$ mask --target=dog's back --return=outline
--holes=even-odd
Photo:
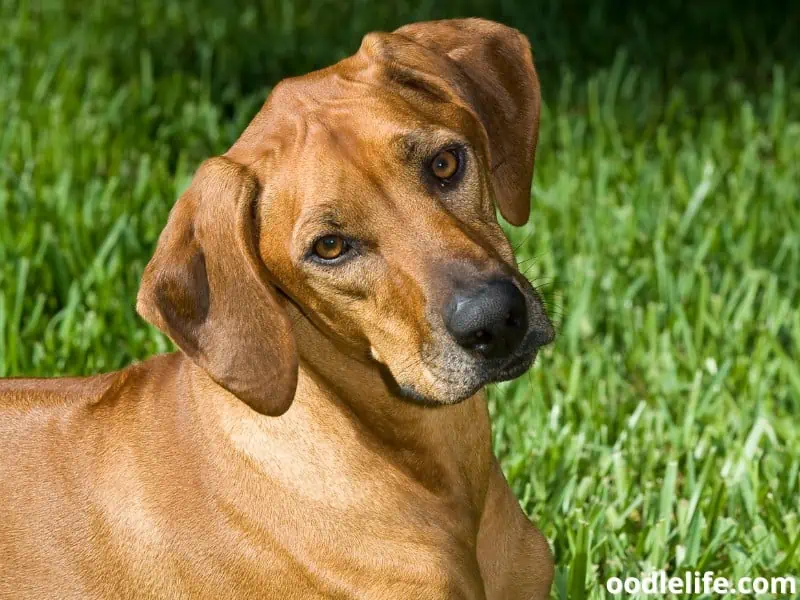
[[[125,473],[132,456],[126,457],[123,446],[131,428],[149,408],[139,404],[153,395],[137,393],[175,356],[164,356],[111,373],[84,378],[30,379],[0,379],[0,566],[0,598],[55,597],[92,597],[90,590],[75,587],[80,573],[95,571],[101,564],[91,565],[92,561],[101,559],[110,506],[102,506],[111,496],[102,494],[104,489],[112,489],[125,479],[114,474]],[[42,589],[43,582],[61,582],[58,590]],[[122,495],[130,491],[117,489]]]

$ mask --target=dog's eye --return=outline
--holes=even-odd
[[[456,154],[450,150],[446,150],[438,153],[434,158],[431,164],[431,169],[434,175],[439,179],[445,181],[454,176],[458,170],[459,166],[459,160]]]
[[[320,258],[324,260],[334,260],[346,252],[348,248],[344,239],[335,235],[330,235],[319,238],[314,245],[314,253]]]

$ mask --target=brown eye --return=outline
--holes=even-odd
[[[441,180],[446,180],[452,177],[457,172],[459,165],[458,158],[454,152],[447,150],[439,153],[435,156],[431,164],[431,167],[434,175]]]
[[[314,247],[314,251],[317,256],[326,260],[332,260],[337,258],[343,254],[346,249],[345,241],[341,237],[333,235],[325,236],[316,241]]]

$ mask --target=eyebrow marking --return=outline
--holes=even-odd
[[[300,224],[300,229],[305,229],[309,227],[319,226],[339,230],[343,228],[343,222],[339,210],[334,206],[328,206],[320,210],[315,211],[302,220]]]
[[[406,162],[411,162],[414,158],[423,154],[421,141],[419,132],[412,132],[398,136],[397,143],[401,151],[403,160]]]
[[[459,136],[455,136],[448,132],[436,129],[418,129],[400,135],[396,138],[396,142],[400,147],[407,160],[410,160],[428,157],[441,150],[451,147],[469,147],[468,142]]]

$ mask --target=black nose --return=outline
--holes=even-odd
[[[447,329],[460,346],[478,353],[487,358],[502,358],[510,356],[520,343],[527,328],[527,314],[525,298],[516,286],[509,280],[495,280],[467,294],[456,294],[451,302],[446,323]]]

